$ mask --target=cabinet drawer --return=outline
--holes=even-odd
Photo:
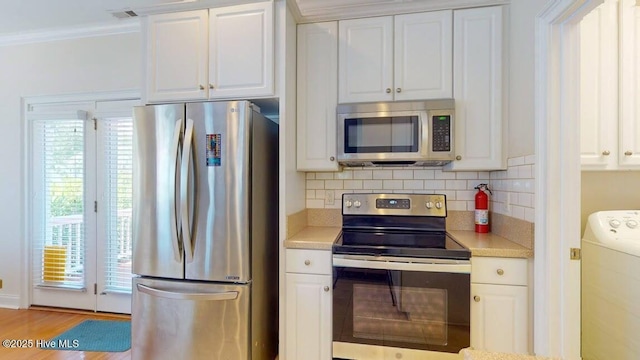
[[[477,283],[499,284],[514,285],[527,285],[527,259],[512,258],[472,257],[471,262],[472,266],[471,275],[471,283]]]
[[[332,274],[332,255],[330,251],[320,250],[288,249],[286,251],[286,272],[296,273],[325,274],[329,275]]]

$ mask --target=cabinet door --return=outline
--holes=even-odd
[[[382,101],[393,101],[393,33],[393,17],[377,17],[339,21],[339,103]]]
[[[617,168],[618,158],[618,18],[617,0],[607,1],[584,17],[579,26],[580,36],[580,109],[581,165],[584,170],[594,170],[613,169]]]
[[[307,24],[298,26],[297,49],[298,53],[297,62],[297,170],[302,171],[338,171],[338,165],[336,159],[336,108],[337,104],[338,36],[337,22]]]
[[[506,127],[503,123],[503,73],[506,69],[503,63],[503,37],[502,32],[503,6],[454,10],[454,48],[453,57],[455,113],[455,145],[456,160],[447,165],[447,170],[497,170],[506,168],[505,156],[503,147],[506,141]]]
[[[332,306],[331,275],[318,275],[286,273],[286,359],[330,360],[332,356]]]
[[[620,75],[621,87],[620,106],[619,165],[624,168],[638,168],[640,164],[640,8],[636,6],[636,0],[621,0],[620,5]]]
[[[394,84],[395,100],[409,100],[451,98],[453,77],[452,73],[452,10],[441,11],[394,16]]]
[[[218,98],[268,96],[273,95],[274,91],[274,19],[272,2],[265,2],[243,5],[210,9],[209,52],[210,61],[209,66],[209,98]]]
[[[208,17],[207,10],[194,11],[155,15],[151,15],[145,20],[146,34],[145,42],[146,46],[146,96],[148,102],[156,102],[195,99],[206,99],[207,95],[206,85],[208,77],[207,71],[208,55],[207,57]]]
[[[511,353],[528,353],[528,340],[527,331],[528,327],[527,298],[527,286],[519,286],[484,284],[477,284],[471,283],[471,347],[480,350]]]

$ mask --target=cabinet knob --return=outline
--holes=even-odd
[[[632,151],[625,151],[624,155],[626,156],[630,156],[634,154],[633,153]]]
[[[456,160],[461,160],[462,158],[459,154],[457,157],[456,155]]]
[[[331,160],[329,161],[335,161],[335,157],[333,156],[332,155],[329,159]]]
[[[310,261],[310,260],[306,260],[305,259],[304,264],[308,266],[308,264],[309,266],[311,262]]]
[[[608,150],[606,150],[601,153],[603,154],[601,155],[606,156],[610,155],[610,151]]]
[[[401,91],[401,88],[397,88],[396,91],[398,93],[402,92]]]
[[[330,288],[329,286],[324,286],[324,291],[327,292],[331,289]]]
[[[391,88],[387,88],[386,91],[386,93],[391,93]]]
[[[497,269],[497,274],[501,276],[504,274],[504,270],[502,269]]]
[[[479,302],[480,300],[480,296],[477,296],[477,295],[473,297],[473,299],[475,302]]]
[[[205,88],[203,85],[199,85],[199,89],[202,90],[206,89]]]
[[[209,84],[209,88],[212,89],[214,89],[214,85],[213,84]]]

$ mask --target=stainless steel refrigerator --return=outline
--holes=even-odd
[[[134,108],[133,274],[132,335],[132,359],[274,359],[277,351],[278,227],[278,125],[261,115],[256,106],[247,101],[228,101],[144,106]]]

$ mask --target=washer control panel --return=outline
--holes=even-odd
[[[604,238],[617,239],[615,238],[632,239],[638,239],[640,242],[640,210],[616,210],[614,211],[602,211],[591,214],[589,218],[589,226],[597,233]]]

